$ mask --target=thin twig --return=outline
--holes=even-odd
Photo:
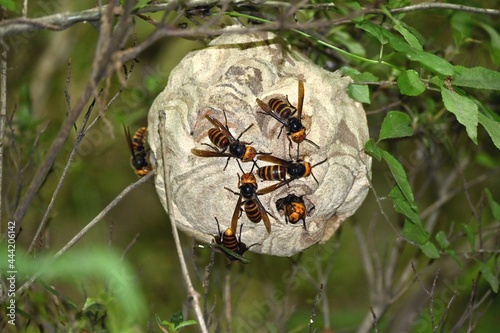
[[[500,172],[500,169],[496,169],[489,172],[485,173],[466,183],[463,187],[454,189],[445,194],[424,210],[420,214],[420,218],[423,220],[427,218],[431,214],[453,198],[455,195],[462,193],[464,189],[468,189],[474,186],[484,182],[496,175]]]
[[[362,261],[362,266],[365,272],[365,275],[368,281],[368,289],[373,290],[375,282],[375,273],[374,268],[370,259],[371,257],[371,252],[367,245],[368,244],[363,234],[360,226],[357,220],[353,225],[354,233],[357,239],[357,244],[359,248],[360,252],[360,256]]]
[[[318,293],[313,303],[313,308],[312,308],[310,317],[308,325],[308,333],[311,333],[312,331],[312,325],[314,322],[316,315],[316,310],[317,304],[321,301],[322,297],[323,289],[323,284],[320,284],[320,289],[319,287]]]
[[[456,292],[454,290],[453,293],[447,304],[447,305],[441,316],[439,321],[435,329],[436,333],[437,332],[439,327],[443,327],[444,325],[444,320],[450,311],[451,305],[457,296]]]
[[[92,9],[70,13],[61,13],[32,19],[24,18],[16,18],[7,20],[0,22],[0,37],[16,34],[25,33],[44,29],[58,31],[64,30],[78,23],[85,22],[99,22],[101,13],[98,7]],[[444,3],[436,3],[425,3],[387,10],[389,13],[394,14],[426,10],[443,9],[470,12],[485,15],[500,16],[500,10],[475,7]],[[234,0],[229,2],[225,1],[189,0],[191,1],[182,1],[182,7],[186,9],[195,8],[201,6],[223,6],[229,3],[243,5],[250,2]],[[134,15],[170,10],[181,5],[179,1],[165,1],[164,3],[148,5],[134,11]],[[264,1],[257,4],[261,7],[290,7],[291,3],[275,1]],[[336,9],[337,7],[333,4],[307,4],[300,7],[300,9]],[[386,13],[382,9],[367,8],[352,13],[353,16],[359,16],[363,14],[378,14],[385,15]],[[122,15],[121,8],[114,8],[113,15]],[[348,18],[336,23],[346,23],[351,22],[351,18]]]
[[[65,245],[53,256],[51,260],[54,261],[66,252],[71,248],[92,228],[106,216],[108,212],[112,209],[130,192],[153,177],[154,173],[151,172],[134,183],[131,184],[126,188],[117,196],[90,222],[80,231]],[[39,277],[41,273],[40,272],[35,274],[16,291],[16,298],[21,294]]]
[[[378,320],[377,315],[373,309],[374,308],[370,307],[370,311],[372,316],[373,322],[374,332],[377,333],[378,333]]]
[[[2,193],[3,177],[3,167],[5,135],[5,128],[7,117],[6,107],[7,101],[7,96],[6,92],[7,88],[6,82],[7,70],[7,51],[4,49],[1,54],[0,65],[0,230],[3,230],[2,225],[2,218],[3,197]]]
[[[214,246],[210,246],[210,260],[207,266],[206,265],[203,281],[204,296],[203,294],[204,307],[203,311],[204,313],[204,317],[209,326],[209,323],[210,325],[208,306],[208,297],[210,285],[210,278],[213,267],[215,262],[214,257],[215,259],[215,248]]]
[[[27,189],[23,198],[13,214],[12,220],[16,222],[16,228],[20,228],[23,219],[33,199],[40,189],[50,170],[59,152],[66,140],[72,128],[84,109],[90,98],[96,94],[98,84],[103,80],[111,76],[114,68],[112,58],[114,53],[121,48],[129,33],[130,29],[130,23],[124,14],[114,28],[111,35],[102,32],[99,34],[98,45],[92,68],[92,73],[82,94],[72,111],[65,120],[57,136],[36,173]],[[103,15],[103,26],[106,21]],[[110,42],[111,39],[117,39],[117,41]],[[111,9],[109,5],[105,7]]]
[[[189,302],[193,308],[197,317],[199,326],[202,333],[206,333],[208,332],[199,302],[200,295],[193,287],[182,249],[175,219],[171,188],[170,182],[171,176],[169,167],[166,163],[168,159],[167,147],[162,144],[163,140],[160,140],[161,152],[161,156],[163,167],[163,178],[165,190],[167,206],[174,240],[183,276],[187,289]],[[159,116],[159,128],[158,129],[160,138],[166,138],[165,112],[161,112]]]
[[[403,13],[426,10],[431,10],[444,9],[448,10],[469,12],[474,13],[486,15],[499,16],[500,14],[500,10],[496,9],[481,8],[457,4],[447,3],[430,2],[422,3],[389,10],[389,12],[394,14]],[[368,11],[368,13],[376,13],[383,14],[382,10],[377,9],[375,10]]]
[[[434,305],[434,301],[435,297],[434,296],[439,275],[439,269],[438,269],[435,274],[431,290],[429,294],[430,301],[429,302],[429,312],[431,323],[432,329],[433,327],[433,332],[435,332],[437,327],[436,328],[435,322]]]
[[[61,188],[65,178],[74,159],[84,136],[85,127],[96,102],[95,98],[89,107],[87,112],[84,117],[82,127],[77,135],[77,139],[59,180],[53,193],[51,199],[47,208],[29,247],[27,254],[30,254],[33,250],[48,220],[50,214],[52,210],[53,206]]]
[[[68,59],[67,70],[67,76],[65,84],[64,93],[66,101],[68,108],[68,113],[71,113],[71,96],[69,92],[69,87],[71,79],[71,59],[72,58]]]
[[[137,241],[140,235],[140,233],[136,233],[136,234],[132,240],[127,246],[122,253],[121,258],[121,260],[124,260],[125,257],[128,252]]]

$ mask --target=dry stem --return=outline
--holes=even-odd
[[[185,284],[187,288],[189,304],[193,307],[197,318],[200,329],[202,333],[206,333],[208,332],[203,314],[199,302],[200,295],[194,288],[192,283],[184,256],[176,224],[172,199],[172,194],[170,184],[170,168],[166,163],[168,159],[168,153],[166,147],[162,144],[161,149],[163,168],[164,175],[163,175],[166,197],[168,211],[174,240]],[[160,138],[166,137],[165,113],[160,113],[159,120],[159,129],[158,129]]]

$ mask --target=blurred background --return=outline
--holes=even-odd
[[[394,85],[397,75],[391,68],[350,58],[288,29],[277,32],[328,72],[346,66],[377,75],[380,81],[369,85],[371,102],[364,104],[372,137],[376,138],[387,111],[398,110],[411,115],[414,136],[381,144],[405,167],[423,222],[433,240],[441,230],[450,242],[449,249],[440,248],[441,257],[433,261],[422,254],[419,248],[402,239],[400,232],[405,219],[395,212],[391,201],[386,198],[394,184],[386,164],[373,160],[373,188],[356,214],[347,220],[332,239],[289,259],[247,253],[248,265],[235,263],[229,266],[223,255],[216,252],[212,262],[210,247],[201,248],[187,236],[181,238],[191,276],[207,314],[210,332],[374,332],[415,332],[454,331],[493,332],[500,306],[480,263],[490,265],[493,278],[498,278],[499,222],[495,214],[495,200],[500,203],[499,154],[487,133],[479,126],[477,145],[470,141],[464,129],[443,107],[439,92],[430,89],[418,97],[402,96]],[[38,258],[58,251],[130,184],[138,180],[130,165],[130,153],[123,130],[123,123],[133,131],[147,124],[147,114],[152,101],[165,87],[170,72],[188,52],[204,47],[210,36],[166,37],[156,41],[125,64],[130,75],[125,88],[105,111],[103,107],[121,87],[116,74],[108,80],[107,93],[89,118],[98,119],[85,135],[60,189],[41,237],[37,242],[31,257]],[[100,27],[87,21],[56,32],[45,29],[3,37],[7,48],[7,121],[4,146],[1,231],[5,235],[7,224],[70,111],[67,95],[73,107],[82,94],[91,74]],[[91,261],[94,248],[113,251],[124,258],[110,265],[130,267],[132,284],[144,302],[143,315],[129,328],[133,331],[160,332],[153,315],[168,321],[175,312],[184,310],[184,319],[196,319],[187,306],[186,292],[168,218],[157,198],[152,178],[128,194],[70,250]],[[147,39],[157,29],[151,21],[163,21],[186,31],[210,22],[209,30],[236,23],[227,15],[214,19],[214,15],[229,11],[291,24],[330,20],[333,24],[314,29],[314,33],[352,54],[374,59],[383,51],[388,62],[410,69],[408,60],[380,49],[380,43],[353,25],[344,12],[353,8],[379,8],[385,1],[341,2],[334,11],[307,7],[290,16],[285,7],[216,5],[190,13],[180,4],[165,11],[135,16],[133,34],[127,40],[123,49],[131,48]],[[75,331],[113,331],[112,325],[99,317],[106,309],[83,311],[90,298],[102,305],[107,283],[98,274],[76,277],[61,269],[61,274],[72,278],[35,283],[26,294],[18,298],[17,331],[40,332]],[[500,69],[499,17],[447,10],[424,10],[406,13],[401,19],[425,40],[424,48],[456,65]],[[27,251],[45,213],[72,150],[83,121],[81,116],[72,129],[45,181],[29,206],[16,242],[17,249]],[[60,1],[29,2],[29,18],[95,8],[96,1]],[[469,89],[469,93],[500,115],[498,90]],[[496,1],[467,1],[468,5],[483,8],[497,8]],[[7,12],[6,19],[21,16],[22,1],[16,1],[18,13]],[[204,275],[212,263],[205,294],[203,286]],[[374,327],[371,309],[381,309]],[[18,274],[18,287],[30,277]],[[247,25],[258,24],[244,17],[239,19]],[[2,321],[1,331],[14,329]],[[372,20],[383,25],[386,21],[378,16]],[[193,326],[179,331],[198,332]]]

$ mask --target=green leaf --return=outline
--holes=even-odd
[[[407,58],[413,61],[416,61],[428,69],[434,72],[447,76],[451,76],[454,74],[453,65],[444,59],[440,57],[430,53],[413,49],[406,54]]]
[[[388,165],[394,178],[400,189],[403,194],[408,202],[414,204],[414,199],[413,194],[404,169],[399,161],[387,152],[383,150],[382,156]]]
[[[460,267],[461,268],[463,268],[463,265],[455,250],[451,249],[445,249],[444,252],[452,257],[455,261]]]
[[[413,202],[408,202],[401,192],[400,188],[396,186],[391,191],[388,196],[393,200],[395,210],[399,213],[403,214],[407,218],[412,222],[416,224],[421,224],[421,221],[419,217],[417,208]]]
[[[383,151],[382,149],[378,147],[373,139],[370,139],[370,140],[366,142],[364,149],[366,153],[380,161],[382,157]]]
[[[493,291],[493,292],[498,293],[498,290],[500,282],[499,280],[492,271],[490,267],[484,263],[480,262],[480,270],[485,279],[490,285]]]
[[[422,46],[414,35],[402,25],[398,22],[398,23],[394,25],[394,29],[400,33],[404,38],[409,45],[415,49],[418,50],[423,51]]]
[[[413,134],[413,130],[411,126],[411,119],[409,115],[405,113],[398,111],[390,111],[386,116],[382,124],[379,136],[379,140],[382,140],[392,138],[398,138],[412,136]]]
[[[172,316],[170,320],[171,324],[172,322],[176,328],[182,321],[183,323],[183,316],[182,311],[176,311]]]
[[[16,5],[14,0],[0,0],[0,6],[1,6],[5,8],[10,11],[15,12],[16,12]]]
[[[465,127],[468,135],[471,140],[477,145],[477,135],[478,113],[478,108],[476,104],[472,100],[465,96],[462,96],[453,91],[448,90],[446,87],[442,86],[441,89],[441,93],[444,104],[448,111],[452,112],[456,116],[458,121]]]
[[[494,217],[496,221],[500,221],[500,204],[499,204],[494,200],[490,191],[488,188],[487,189],[486,187],[484,191],[488,201],[488,203],[491,209],[493,216]]]
[[[464,231],[466,235],[472,250],[474,251],[475,247],[475,236],[473,231],[470,225],[466,224],[462,224],[462,228]]]
[[[479,112],[478,118],[479,122],[485,129],[491,138],[495,146],[499,149],[500,149],[500,123],[487,117],[483,114]]]
[[[399,8],[407,6],[411,4],[411,0],[389,0],[387,4],[387,7],[390,8]]]
[[[174,324],[167,321],[162,321],[158,314],[155,314],[155,317],[157,324],[163,332],[166,332],[171,333],[175,332],[175,328]]]
[[[473,26],[475,23],[475,16],[469,14],[465,12],[460,12],[456,11],[458,12],[453,13],[449,22],[452,29],[453,38],[456,45],[461,45],[472,36]]]
[[[389,198],[393,200],[394,207],[397,212],[403,214],[406,218],[403,227],[402,235],[407,239],[418,244],[423,244],[428,241],[429,235],[427,231],[423,227],[420,219],[418,215],[418,210],[413,202],[408,202],[401,191],[399,187],[395,186],[389,194]]]
[[[381,44],[388,44],[395,50],[405,55],[410,60],[419,62],[423,66],[432,71],[446,76],[450,76],[454,75],[454,67],[446,60],[433,54],[426,52],[412,46],[405,41],[379,26],[367,21],[356,24],[357,28],[364,30],[379,40]]]
[[[96,247],[84,250],[72,249],[56,260],[52,259],[54,254],[48,252],[34,259],[22,252],[22,247],[16,247],[16,269],[25,276],[39,275],[39,280],[51,283],[66,281],[72,281],[79,286],[86,283],[88,279],[96,283],[96,277],[102,281],[111,296],[104,300],[102,295],[100,301],[107,309],[107,316],[110,322],[110,331],[125,332],[134,325],[147,319],[147,302],[136,283],[137,277],[130,265],[117,253],[108,248]],[[7,257],[7,246],[0,246],[0,258]],[[0,259],[0,271],[7,271],[8,262]],[[89,307],[94,302],[90,300]]]
[[[360,102],[369,104],[371,102],[369,92],[368,86],[363,84],[351,83],[348,87],[348,92],[349,96],[355,100]],[[357,70],[353,68],[348,67],[344,67],[340,70],[342,70],[343,74],[347,75],[356,81],[363,82],[374,82],[379,81],[377,77],[371,73],[368,72],[362,73]]]
[[[176,325],[176,329],[179,329],[184,327],[193,325],[197,325],[199,323],[195,320],[189,320],[181,322],[177,327]]]
[[[497,156],[493,156],[487,152],[482,151],[484,152],[477,152],[474,157],[474,162],[478,164],[479,165],[492,169],[496,169],[500,164],[500,160]]]
[[[330,32],[329,40],[337,43],[343,45],[351,53],[365,57],[366,53],[365,46],[353,37],[352,35],[345,31],[338,29],[340,28],[336,28],[331,30]]]
[[[423,244],[420,244],[420,248],[422,251],[427,257],[432,259],[436,259],[440,257],[438,249],[436,247],[432,242],[429,241]]]
[[[437,76],[433,76],[429,81],[431,83],[435,85],[436,87],[441,88],[443,86],[444,82],[445,81]]]
[[[386,33],[385,29],[366,20],[363,20],[363,21],[357,24],[356,25],[357,28],[364,30],[370,34],[374,37],[383,45],[388,43],[388,38],[386,37]]]
[[[421,245],[425,244],[428,240],[429,236],[421,224],[417,224],[412,222],[407,219],[406,219],[404,223],[402,234],[404,238],[417,244]]]
[[[364,103],[370,104],[370,98],[369,89],[367,85],[353,84],[352,82],[348,87],[347,91],[349,96],[353,99],[359,102]]]
[[[495,90],[500,90],[500,72],[482,67],[469,68],[461,66],[454,66],[455,74],[451,82],[453,85],[460,86],[482,89]]]
[[[151,0],[138,0],[135,6],[134,5],[134,10],[136,9],[140,9],[147,6],[150,1]]]
[[[234,260],[238,261],[244,264],[246,264],[250,263],[250,261],[241,255],[220,244],[215,244],[215,246],[223,252],[229,260],[233,261]]]
[[[490,57],[493,63],[497,65],[500,65],[500,35],[498,32],[498,30],[487,24],[481,21],[477,22],[478,26],[485,30],[489,35],[490,36],[489,47],[490,53]]]
[[[449,248],[450,244],[449,240],[448,240],[446,235],[443,231],[439,231],[435,236],[435,238],[442,249],[446,249]]]
[[[398,86],[402,94],[410,96],[417,96],[424,92],[426,88],[425,84],[420,80],[418,73],[414,70],[407,70],[400,74],[397,80]]]

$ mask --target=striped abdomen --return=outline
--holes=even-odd
[[[278,181],[285,180],[286,178],[286,168],[285,166],[277,165],[273,165],[269,166],[266,166],[262,167],[257,170],[257,174],[261,179],[265,180],[269,180],[273,181],[274,180]]]
[[[140,127],[134,134],[132,139],[132,143],[133,151],[136,152],[140,152],[145,150],[145,145],[147,134],[147,127]]]
[[[216,128],[211,128],[208,132],[208,136],[211,142],[215,145],[222,150],[226,149],[229,145],[230,141],[229,140],[224,134],[223,132]]]
[[[230,228],[229,229],[228,227],[222,236],[222,245],[228,249],[234,252],[238,253],[238,249],[239,249],[237,238]]]
[[[259,223],[262,218],[262,213],[259,206],[255,201],[256,200],[246,200],[244,204],[244,209],[247,216],[250,221],[254,223]]]
[[[290,117],[291,115],[297,111],[297,109],[286,101],[281,99],[270,99],[268,103],[269,107],[275,112],[283,118],[285,119]]]

